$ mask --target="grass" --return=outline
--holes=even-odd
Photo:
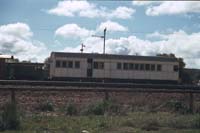
[[[199,121],[200,123],[199,114],[187,115],[177,114],[173,113],[159,112],[155,113],[139,112],[133,112],[124,116],[115,115],[115,116],[98,115],[81,116],[57,116],[39,115],[27,116],[23,118],[21,123],[23,127],[18,131],[4,131],[4,133],[38,133],[42,132],[63,133],[80,133],[84,130],[86,130],[90,133],[142,133],[140,132],[149,133],[200,133]]]
[[[22,115],[20,121],[20,129],[11,131],[9,130],[1,131],[4,133],[42,133],[46,132],[53,133],[82,133],[83,130],[86,133],[148,133],[195,133],[200,132],[200,114],[189,114],[186,107],[182,103],[175,101],[171,101],[166,105],[171,111],[166,112],[152,111],[128,111],[124,112],[123,109],[119,105],[112,101],[104,101],[97,103],[91,105],[82,109],[78,108],[74,103],[68,103],[64,110],[56,111],[52,103],[48,101],[43,101],[45,102],[39,104],[37,110],[41,112]],[[10,109],[11,112],[14,109]],[[7,115],[10,116],[14,115]],[[4,117],[7,118],[11,117]]]

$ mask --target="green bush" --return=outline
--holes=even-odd
[[[166,103],[166,107],[170,109],[174,112],[177,112],[183,114],[189,113],[189,110],[187,106],[180,101],[172,101],[174,100],[170,101]]]
[[[107,112],[111,114],[120,115],[124,113],[124,111],[123,113],[121,107],[117,104],[115,104],[111,102],[110,101],[107,108]]]
[[[36,109],[44,112],[49,111],[54,111],[54,108],[52,102],[48,101],[42,103],[40,103],[38,107]]]
[[[87,115],[91,115],[89,114],[94,115],[104,115],[108,106],[108,102],[107,101],[103,101],[95,104],[90,105],[87,109],[85,114]]]
[[[89,114],[98,115],[104,115],[105,111],[102,103],[98,103],[97,105],[93,105],[89,106],[87,113]]]
[[[72,116],[73,115],[77,115],[78,113],[78,111],[75,105],[71,103],[69,103],[66,108],[66,114]]]
[[[9,104],[5,104],[2,112],[0,116],[0,130],[16,130],[20,128],[20,122],[19,115],[17,111],[16,103],[7,103]]]
[[[114,104],[112,101],[108,100],[104,100],[104,101],[99,102],[88,106],[86,110],[86,111],[83,112],[83,114],[90,115],[88,114],[98,115],[102,115],[106,114],[113,115],[121,115],[126,113],[122,112],[122,111],[119,105],[118,104]]]

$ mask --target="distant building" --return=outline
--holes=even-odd
[[[14,60],[14,56],[6,55],[1,55],[0,53],[0,79],[5,79],[6,77],[6,71],[7,73],[6,68],[6,63],[9,62],[14,62],[19,60],[15,59]]]
[[[4,58],[0,58],[0,79],[4,79],[5,75],[5,59]]]
[[[6,74],[7,79],[25,80],[40,80],[44,79],[44,73],[43,69],[44,63],[37,63],[25,62],[27,63],[21,62],[8,62],[10,63],[6,63],[7,75]]]
[[[19,62],[19,60],[14,58],[14,56],[6,55],[0,55],[0,79],[7,79],[24,80],[41,80],[45,79],[46,74],[43,68],[44,67],[44,63],[39,63],[23,62]]]
[[[200,69],[194,69],[188,68],[184,68],[183,72],[184,76],[183,74],[183,79],[184,81],[182,82],[187,83],[193,83],[194,84],[199,83],[200,79]]]

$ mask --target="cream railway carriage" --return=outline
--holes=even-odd
[[[54,80],[78,81],[87,81],[110,82],[130,82],[161,83],[177,83],[179,78],[179,64],[177,58],[169,57],[147,56],[122,55],[105,54],[105,55],[101,54],[91,53],[72,53],[52,52],[50,58],[50,78]]]

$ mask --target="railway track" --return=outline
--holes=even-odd
[[[146,91],[151,90],[159,90],[172,91],[177,91],[182,92],[180,91],[186,92],[191,91],[196,92],[200,92],[200,86],[194,85],[180,85],[160,84],[144,84],[124,83],[110,83],[90,82],[76,82],[56,81],[39,81],[21,80],[0,80],[0,89],[12,88],[19,89],[24,89],[26,88],[38,90],[45,88],[48,89],[57,89],[64,90],[70,87],[74,90],[78,90],[77,88],[79,88],[79,90],[89,90],[87,91],[98,90],[96,91],[105,90],[109,90],[116,91],[123,90],[121,91],[142,90]],[[79,87],[84,87],[80,89]]]

